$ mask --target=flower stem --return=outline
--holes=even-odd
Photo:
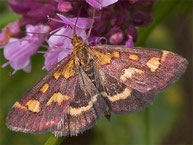
[[[145,108],[144,112],[145,110],[144,117],[145,131],[145,144],[147,145],[151,145],[151,141],[150,130],[150,126],[151,128],[150,123],[150,108],[148,107],[146,108]]]
[[[44,145],[60,145],[62,141],[63,141],[65,137],[59,137],[59,138],[53,135],[51,135],[48,139]]]

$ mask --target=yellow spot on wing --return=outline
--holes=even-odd
[[[68,114],[73,115],[71,116],[76,116],[81,114],[83,112],[90,110],[93,106],[93,105],[97,100],[97,95],[96,95],[94,96],[93,96],[91,100],[88,104],[89,105],[77,108],[74,108],[70,106],[68,109]]]
[[[138,56],[134,54],[129,54],[129,58],[133,60],[138,61],[139,60],[139,56]]]
[[[95,56],[98,58],[98,62],[97,60],[98,65],[103,65],[109,63],[110,63],[111,58],[110,55],[102,53],[98,51],[94,51]]]
[[[132,89],[131,89],[127,87],[126,89],[125,87],[125,90],[123,92],[113,96],[109,96],[106,92],[102,92],[101,94],[106,97],[112,102],[119,101],[117,100],[122,100],[126,99],[131,95]]]
[[[138,74],[143,74],[144,72],[144,70],[139,69],[132,67],[127,68],[129,69],[124,69],[124,71],[123,76],[122,74],[120,78],[122,81],[126,81],[128,78],[131,79],[133,75],[137,73]]]
[[[59,91],[58,93],[54,93],[50,98],[46,104],[48,107],[51,103],[52,105],[52,102],[57,102],[59,106],[60,105],[61,105],[62,102],[67,100],[70,98],[66,95],[62,95]]]
[[[63,74],[66,79],[67,79],[72,76],[74,76],[75,72],[74,71],[74,62],[72,59],[71,62],[70,60],[66,66],[65,66],[63,71],[62,74],[62,76]]]
[[[162,54],[161,61],[164,61],[165,60],[167,56],[170,52],[163,50],[165,51],[161,51],[164,52]]]
[[[118,57],[120,57],[119,52],[116,52],[116,51],[112,53],[112,57],[120,58]]]
[[[30,100],[24,105],[27,106],[28,110],[33,111],[31,112],[36,112],[36,113],[40,111],[40,102],[36,100],[31,100],[33,99]]]
[[[112,54],[106,54],[98,51],[94,51],[94,54],[97,58],[97,63],[98,65],[102,65],[110,63],[112,58],[115,57],[117,58],[120,57],[119,54],[119,52],[115,52],[117,51],[110,53]]]
[[[159,67],[161,63],[160,62],[160,58],[158,57],[154,57],[150,58],[146,64],[149,68],[150,68],[151,72],[155,72]]]
[[[26,110],[27,108],[19,103],[20,102],[16,102],[13,106],[13,107],[22,109]]]
[[[61,73],[59,72],[55,72],[54,75],[54,77],[56,80],[60,77]]]
[[[45,84],[44,85],[40,90],[43,94],[44,93],[48,90],[49,86],[47,83]]]
[[[75,72],[74,71],[74,61],[72,60],[68,62],[64,67],[63,71],[59,72],[61,71],[57,71],[54,73],[54,77],[56,80],[62,75],[67,79],[72,76],[74,76]]]

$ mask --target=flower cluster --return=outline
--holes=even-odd
[[[134,42],[137,40],[137,27],[146,26],[152,21],[152,16],[151,11],[154,0],[75,0],[35,0],[9,0],[9,7],[16,13],[22,15],[22,18],[14,22],[9,24],[4,28],[2,30],[0,34],[0,46],[4,47],[4,55],[8,62],[2,66],[10,65],[16,71],[22,69],[25,71],[30,71],[31,66],[30,61],[30,57],[38,52],[39,47],[46,41],[47,43],[47,51],[44,52],[45,62],[44,68],[48,70],[52,68],[52,66],[68,55],[72,53],[72,48],[71,41],[68,37],[72,38],[73,29],[76,21],[78,19],[76,26],[76,33],[86,41],[87,34],[90,27],[94,9],[96,9],[96,14],[94,18],[94,24],[89,38],[87,43],[90,45],[94,45],[102,43],[117,45],[125,45],[132,48]],[[25,36],[22,36],[20,30],[21,26],[25,28]]]

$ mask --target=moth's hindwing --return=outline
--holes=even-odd
[[[52,131],[58,129],[62,119],[67,111],[67,109],[71,101],[74,96],[75,88],[77,81],[77,76],[73,70],[73,66],[71,56],[69,56],[63,60],[59,63],[51,70],[31,89],[18,101],[14,104],[11,110],[8,115],[6,122],[8,128],[15,131],[19,131],[33,133],[40,133],[46,131]]]
[[[185,70],[187,66],[187,60],[178,55],[168,51],[140,48],[130,48],[123,46],[102,45],[98,45],[93,47],[93,52],[95,56],[97,66],[100,70],[114,78],[120,82],[131,88],[143,93],[151,91],[159,92],[166,88],[180,77]]]

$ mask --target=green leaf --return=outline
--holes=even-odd
[[[20,18],[21,18],[21,16],[17,14],[12,12],[9,10],[5,11],[5,12],[0,14],[1,21],[0,22],[0,28],[2,28],[6,25],[11,22],[13,22]]]

